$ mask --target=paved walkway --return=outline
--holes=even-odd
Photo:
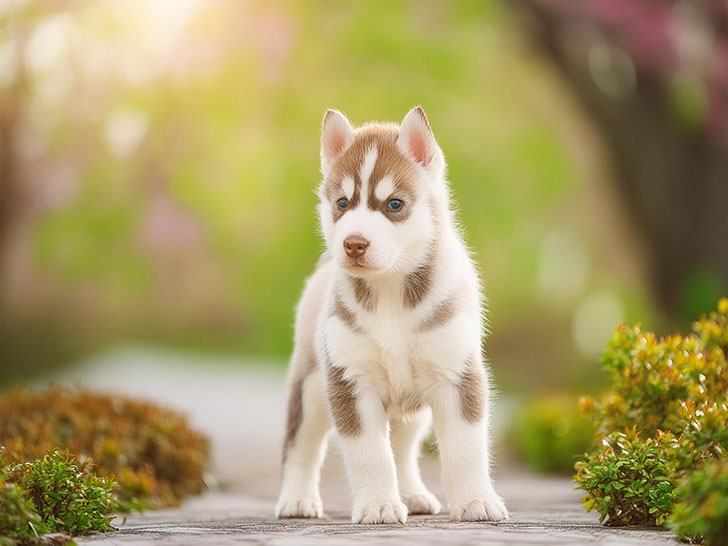
[[[669,532],[640,529],[613,529],[601,526],[593,515],[586,514],[580,506],[568,479],[547,479],[511,476],[500,480],[500,489],[511,509],[512,519],[503,523],[454,523],[445,515],[411,517],[405,525],[354,525],[349,522],[346,499],[340,505],[329,501],[334,497],[345,497],[344,488],[332,495],[324,491],[324,503],[330,507],[325,518],[318,520],[275,520],[271,518],[274,499],[270,496],[253,496],[240,492],[215,492],[191,500],[179,509],[138,514],[116,523],[120,530],[109,534],[78,540],[78,544],[131,545],[217,545],[258,544],[287,545],[350,544],[370,541],[375,544],[451,545],[456,544],[542,544],[565,545],[590,544],[617,545],[656,545],[679,544]]]
[[[646,529],[613,529],[599,525],[596,515],[583,512],[569,478],[539,478],[517,473],[504,475],[498,481],[499,490],[504,497],[511,511],[511,520],[501,523],[454,523],[447,515],[410,517],[405,525],[354,525],[349,522],[349,506],[344,479],[339,470],[330,464],[324,479],[323,497],[327,517],[317,520],[276,520],[272,518],[277,483],[268,476],[260,476],[259,481],[271,484],[262,489],[253,482],[252,487],[258,488],[258,494],[252,494],[244,489],[210,493],[191,500],[179,509],[138,514],[114,523],[121,529],[111,534],[79,540],[78,544],[131,545],[216,545],[259,544],[286,545],[351,544],[370,540],[372,544],[434,545],[471,544],[541,544],[564,545],[592,544],[615,545],[657,545],[680,544],[669,532]],[[442,499],[439,482],[433,474],[436,461],[426,461],[427,482]]]
[[[178,509],[146,512],[114,520],[117,532],[77,539],[78,544],[140,545],[329,544],[347,544],[369,540],[376,544],[556,544],[655,545],[680,544],[670,533],[648,529],[613,529],[599,525],[596,513],[586,514],[579,502],[580,492],[573,490],[571,479],[534,476],[501,460],[496,473],[497,490],[506,500],[512,519],[502,523],[454,523],[447,515],[410,517],[405,525],[354,525],[349,522],[350,501],[337,447],[331,446],[322,477],[322,495],[326,517],[318,520],[274,520],[272,514],[279,487],[279,453],[283,422],[283,373],[280,366],[250,368],[237,360],[225,361],[129,346],[86,362],[58,380],[153,399],[187,413],[193,425],[209,434],[213,443],[212,473],[220,485],[213,491],[191,499]],[[445,500],[439,477],[438,462],[432,458],[422,458],[424,480],[441,501]]]

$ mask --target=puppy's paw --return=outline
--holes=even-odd
[[[441,504],[433,494],[426,490],[420,492],[408,495],[402,495],[402,501],[407,505],[408,513],[412,515],[417,514],[438,514],[441,509]]]
[[[455,505],[451,507],[451,514],[454,519],[458,521],[496,521],[508,519],[509,515],[504,503],[497,494],[493,493],[476,498],[473,498],[461,503]]]
[[[355,506],[352,516],[352,523],[372,524],[393,523],[405,523],[407,516],[407,509],[406,505],[399,501],[389,502],[370,502]]]
[[[292,496],[279,499],[276,508],[275,514],[277,518],[318,518],[322,517],[322,504],[321,499],[313,496],[300,496],[298,497]]]

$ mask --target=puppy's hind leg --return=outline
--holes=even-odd
[[[430,425],[431,417],[429,410],[423,410],[416,413],[401,417],[390,419],[391,427],[390,437],[396,463],[401,499],[407,506],[409,514],[438,514],[441,508],[441,504],[435,496],[428,491],[421,478],[418,461],[422,441]]]
[[[322,504],[319,491],[320,471],[326,449],[326,440],[330,427],[326,409],[321,373],[316,369],[302,379],[296,379],[292,382],[289,395],[286,439],[284,448],[283,481],[281,492],[275,510],[276,518],[310,518],[322,516]]]

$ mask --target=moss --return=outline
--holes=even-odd
[[[15,390],[4,394],[0,402],[0,443],[6,447],[7,456],[11,462],[20,463],[43,457],[51,449],[69,450],[83,460],[89,459],[94,462],[97,475],[104,477],[114,476],[118,482],[116,494],[121,510],[176,505],[186,495],[200,492],[204,488],[203,473],[210,449],[207,439],[189,427],[184,416],[152,404],[118,396],[100,394],[78,389],[72,390],[54,387],[41,391]]]

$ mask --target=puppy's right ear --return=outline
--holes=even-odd
[[[322,126],[321,143],[321,168],[322,172],[325,176],[338,158],[346,151],[353,142],[354,138],[354,130],[351,124],[345,116],[337,110],[330,109],[325,112]]]

